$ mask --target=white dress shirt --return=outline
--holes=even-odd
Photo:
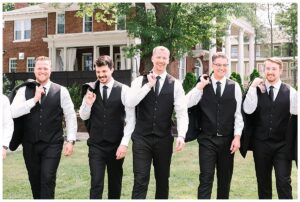
[[[125,122],[126,124],[124,128],[124,135],[121,141],[121,145],[122,145],[128,146],[129,140],[130,142],[131,135],[134,129],[136,120],[135,117],[135,108],[133,107],[126,107],[124,103],[125,103],[125,99],[127,95],[129,88],[127,85],[122,85],[121,95],[121,99],[122,103],[125,107]],[[82,104],[79,111],[79,114],[82,120],[86,120],[90,118],[91,111],[91,107],[88,106],[85,101],[85,96],[84,96]],[[114,79],[112,78],[110,82],[105,86],[109,87],[107,89],[107,98],[108,100],[114,83]],[[102,97],[103,97],[103,88],[104,84],[100,83],[99,90]]]
[[[2,135],[3,133],[2,140],[2,146],[7,146],[8,148],[14,129],[14,124],[11,113],[11,109],[9,100],[6,96],[2,94],[1,96],[2,108]]]
[[[74,105],[71,99],[70,95],[68,91],[65,87],[61,86],[60,94],[61,102],[61,106],[63,110],[63,113],[65,117],[66,124],[67,140],[70,141],[76,141],[77,127],[77,122],[76,113],[74,109]],[[12,114],[13,118],[16,118],[30,113],[30,111],[36,104],[33,98],[26,100],[25,96],[25,92],[26,86],[22,87],[18,90],[14,99],[11,106]],[[46,89],[46,96],[48,93],[51,85],[51,81],[50,81],[44,86]]]
[[[244,124],[243,118],[241,113],[242,95],[241,89],[238,83],[236,81],[235,83],[235,92],[236,108],[234,116],[235,119],[234,124],[234,135],[241,135],[243,130]],[[203,90],[200,90],[196,87],[194,87],[186,96],[186,98],[188,102],[187,104],[188,108],[189,108],[198,104],[198,103],[201,99],[203,94]],[[224,77],[219,81],[221,84],[221,96],[222,96],[225,89],[226,83],[226,77]],[[216,93],[217,83],[216,85],[217,80],[216,80],[213,75],[211,78],[211,82],[215,93]]]
[[[174,111],[177,113],[175,114],[177,121],[177,126],[178,136],[181,136],[185,138],[188,127],[187,101],[186,101],[185,97],[185,93],[183,89],[182,84],[176,79],[175,78],[174,89]],[[143,78],[143,76],[139,76],[139,77],[133,80],[127,97],[126,98],[126,105],[132,107],[133,107],[137,106],[144,97],[150,92],[151,88],[146,84],[142,86]],[[159,79],[160,85],[159,92],[161,91],[167,75],[166,71],[162,74],[158,76],[162,77]]]
[[[258,100],[257,93],[257,88],[255,87],[250,86],[243,104],[243,107],[244,111],[248,114],[252,114],[255,110],[257,107]],[[293,88],[290,85],[290,113],[295,115],[299,114],[297,112],[297,91]],[[280,79],[276,84],[272,85],[274,86],[273,90],[274,94],[274,100],[276,100],[282,81]],[[269,90],[271,85],[266,79],[265,84],[267,90],[266,93],[269,93]]]

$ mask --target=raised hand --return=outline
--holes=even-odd
[[[35,103],[37,103],[41,98],[44,93],[45,95],[45,92],[43,86],[42,86],[37,87],[36,85],[36,89],[34,99]]]
[[[96,94],[88,90],[87,91],[85,98],[85,101],[87,105],[91,107],[95,101],[96,99]]]

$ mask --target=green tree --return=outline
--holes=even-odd
[[[240,16],[246,13],[251,13],[252,9],[248,6],[251,4],[231,3],[151,3],[154,9],[146,9],[146,3],[135,3],[134,5],[130,3],[125,3],[105,4],[105,6],[101,3],[93,4],[81,3],[81,11],[78,12],[78,16],[91,15],[93,11],[100,10],[104,14],[99,14],[97,20],[106,22],[109,19],[116,19],[116,16],[121,15],[127,16],[126,20],[126,24],[129,36],[136,37],[141,39],[141,44],[137,45],[133,45],[124,49],[128,57],[131,57],[138,52],[141,56],[141,60],[140,73],[147,71],[152,67],[151,58],[153,48],[158,45],[166,46],[170,51],[170,63],[184,54],[190,52],[195,45],[203,42],[207,43],[213,37],[220,39],[225,35],[225,31],[232,16]],[[217,23],[211,23],[214,19]],[[217,44],[209,44],[210,47]]]
[[[297,8],[297,3],[293,3],[288,6],[288,7],[284,9],[279,13],[277,14],[276,19],[276,24],[277,24],[283,27],[287,34],[291,37],[292,47],[293,62],[294,80],[294,86],[296,86],[297,82],[297,65],[296,61],[297,51],[297,40],[298,36],[297,27],[297,21],[298,17]]]
[[[185,76],[185,78],[182,85],[183,85],[184,90],[186,94],[194,87],[197,80],[197,79],[194,73],[190,72],[188,72]]]
[[[2,11],[5,12],[9,11],[14,10],[14,3],[3,3]]]

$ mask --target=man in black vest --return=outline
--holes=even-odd
[[[295,89],[281,81],[280,76],[283,70],[283,66],[282,61],[278,58],[270,58],[265,61],[264,67],[265,81],[260,78],[255,78],[255,79],[250,87],[243,104],[244,113],[251,114],[255,113],[253,140],[253,152],[258,188],[258,195],[260,199],[272,199],[272,170],[274,166],[276,182],[277,191],[279,199],[292,199],[291,174],[291,160],[286,152],[286,132],[291,114],[297,114],[297,93]],[[256,87],[261,86],[260,89]]]
[[[33,197],[35,199],[54,199],[56,180],[56,173],[60,160],[64,141],[62,121],[65,116],[67,135],[67,142],[64,151],[64,156],[70,156],[73,152],[73,147],[76,139],[77,125],[76,115],[73,104],[68,91],[66,88],[50,81],[51,69],[51,62],[49,58],[44,56],[36,58],[34,71],[36,82],[40,85],[34,88],[22,87],[18,90],[11,106],[12,114],[13,118],[15,118],[23,116],[24,134],[22,142],[23,148],[23,154],[30,181]]]
[[[113,62],[110,56],[104,55],[98,58],[95,62],[97,81],[90,84],[90,88],[86,93],[79,111],[81,119],[86,120],[87,128],[90,136],[87,142],[89,149],[89,160],[91,179],[90,199],[102,199],[102,196],[104,185],[105,170],[107,166],[108,180],[108,199],[120,199],[123,173],[123,169],[122,167],[131,135],[134,129],[135,121],[135,112],[134,108],[129,108],[124,106],[124,101],[129,87],[114,80],[112,76],[113,70]]]
[[[10,103],[8,97],[2,94],[0,96],[1,96],[0,98],[2,105],[2,128],[2,145],[3,149],[2,150],[2,159],[5,159],[6,157],[7,150],[13,134],[14,128],[14,123],[12,118],[11,111]]]
[[[180,82],[166,72],[166,68],[169,62],[170,53],[168,49],[162,46],[154,47],[152,57],[153,67],[152,71],[147,75],[136,78],[132,83],[129,97],[128,95],[127,104],[132,107],[136,106],[136,124],[135,129],[132,135],[133,147],[133,159],[134,185],[132,195],[132,199],[145,199],[147,194],[148,185],[150,176],[151,163],[153,162],[156,184],[156,188],[155,199],[167,199],[169,192],[169,185],[170,167],[173,148],[173,137],[171,133],[172,117],[173,109],[176,113],[178,136],[176,140],[176,151],[181,151],[185,145],[184,140],[188,124],[188,117],[184,90]]]
[[[215,169],[217,170],[217,199],[228,199],[229,197],[230,185],[233,171],[234,153],[240,148],[240,137],[244,124],[241,112],[242,93],[239,84],[225,77],[228,65],[228,60],[225,54],[218,52],[212,56],[212,67],[214,72],[210,79],[205,74],[201,76],[201,80],[186,96],[188,103],[188,107],[192,107],[200,102],[200,115],[201,132],[198,139],[199,146],[200,180],[200,184],[198,188],[198,199],[210,199],[211,195],[214,177]]]

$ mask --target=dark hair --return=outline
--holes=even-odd
[[[112,69],[114,64],[113,63],[112,58],[110,56],[106,55],[101,55],[103,56],[99,56],[95,61],[94,65],[95,69],[97,67],[106,66],[106,65],[110,68],[108,69]]]
[[[213,62],[218,58],[222,58],[227,60],[228,62],[228,58],[227,57],[224,53],[220,52],[215,52],[217,53],[213,54],[212,58],[212,62]]]

